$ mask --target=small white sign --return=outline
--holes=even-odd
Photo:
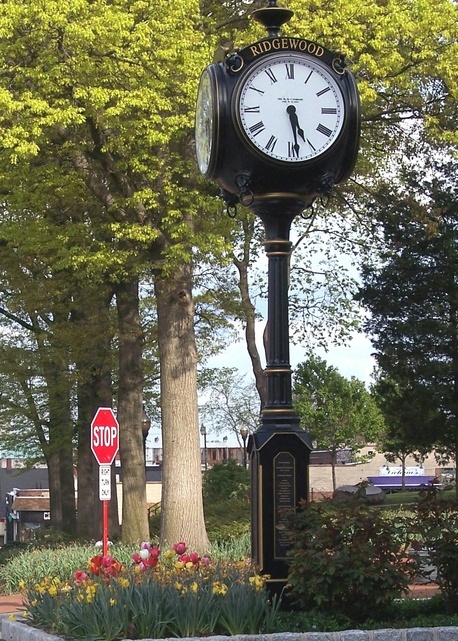
[[[99,465],[99,499],[102,501],[107,501],[111,500],[111,465]]]
[[[384,466],[379,469],[379,476],[402,476],[402,466]],[[420,466],[405,466],[405,476],[420,476],[425,474],[424,468]]]

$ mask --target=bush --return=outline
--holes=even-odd
[[[293,549],[290,553],[290,569],[288,581],[293,599],[304,608],[338,612],[353,620],[361,620],[382,616],[386,608],[407,589],[415,571],[415,562],[406,555],[408,540],[404,523],[390,519],[357,501],[341,502],[326,501],[321,503],[313,503],[296,513],[293,526],[295,541]]]
[[[440,587],[440,591],[449,612],[458,613],[458,501],[442,496],[436,491],[428,491],[421,495],[417,504],[415,531],[420,541],[417,547],[423,547],[428,551],[429,561],[438,573],[435,580]]]
[[[233,499],[216,502],[206,502],[204,507],[207,532],[211,542],[236,539],[250,531],[250,507],[248,501],[244,498],[235,498]]]
[[[204,498],[206,502],[214,503],[222,500],[226,501],[230,499],[240,498],[248,500],[250,481],[249,471],[240,466],[233,459],[229,459],[222,463],[214,465],[205,473],[203,481],[203,488]]]

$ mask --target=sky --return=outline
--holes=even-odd
[[[375,362],[371,355],[372,349],[370,341],[362,334],[355,333],[345,346],[337,347],[331,347],[328,352],[318,348],[315,353],[326,361],[328,365],[336,367],[342,375],[350,379],[352,375],[366,383],[367,388],[371,382],[371,375]],[[220,367],[237,368],[242,376],[246,377],[248,383],[252,374],[251,365],[242,334],[240,341],[232,343],[222,352],[208,361],[208,367]],[[223,443],[222,438],[224,434],[215,435],[210,429],[208,435],[208,445],[219,445],[238,446],[235,436],[228,433],[228,441]],[[298,346],[290,345],[290,363],[293,369],[305,358],[305,353]],[[161,447],[161,433],[158,425],[153,425],[148,436],[148,447]],[[257,331],[258,348],[262,357],[264,353],[262,345],[262,330],[265,323],[258,323]]]
[[[315,354],[325,360],[327,364],[336,367],[342,376],[348,378],[355,377],[368,385],[372,382],[371,376],[375,363],[371,355],[373,349],[369,340],[362,334],[356,332],[346,345],[337,347],[330,347],[327,352],[322,349],[316,349]],[[251,365],[244,341],[241,338],[240,342],[234,343],[229,346],[221,353],[211,359],[208,364],[209,367],[233,367],[238,368],[242,375],[251,373]],[[304,350],[296,345],[290,345],[290,363],[293,369],[306,358]],[[259,336],[263,333],[260,325],[258,335],[258,348],[262,356],[264,354]]]
[[[324,359],[328,364],[337,368],[340,374],[348,378],[355,377],[365,383],[367,388],[372,381],[371,376],[375,363],[371,354],[373,350],[370,341],[363,334],[355,333],[345,346],[332,347],[326,352],[322,349],[316,349],[315,354]],[[210,359],[207,365],[211,367],[222,367],[237,368],[248,383],[252,374],[251,365],[243,337],[239,341],[230,345],[218,355]],[[305,353],[299,346],[290,345],[290,363],[293,369],[306,358]],[[258,323],[257,328],[257,339],[259,351],[262,357],[264,353],[262,345],[262,330],[265,323]],[[210,429],[207,441],[219,445],[223,435],[216,436]],[[234,435],[229,434],[227,445],[232,446],[238,446]]]

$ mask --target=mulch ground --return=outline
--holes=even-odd
[[[405,598],[424,599],[430,598],[434,596],[438,592],[438,588],[437,584],[433,583],[429,583],[425,584],[420,583],[411,585],[408,593]]]

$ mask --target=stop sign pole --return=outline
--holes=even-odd
[[[102,502],[103,513],[102,522],[103,536],[102,534],[103,554],[105,557],[108,552],[108,503],[111,498],[111,466],[119,449],[119,425],[112,409],[100,407],[97,410],[91,424],[91,449],[99,465],[99,498]]]

